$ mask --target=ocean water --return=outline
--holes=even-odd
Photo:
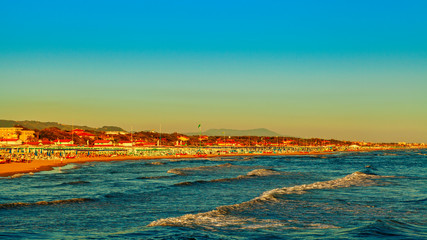
[[[402,150],[358,153],[354,152],[325,155],[229,157],[207,159],[151,160],[74,164],[48,171],[0,179],[0,239],[227,239],[427,239],[427,150]]]

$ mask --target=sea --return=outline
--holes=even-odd
[[[211,158],[142,160],[73,164],[47,171],[30,174],[21,174],[0,179],[0,239],[427,239],[427,149],[361,152],[340,152],[322,155],[284,156],[240,156]]]

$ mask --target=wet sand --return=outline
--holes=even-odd
[[[180,159],[203,158],[223,157],[238,156],[259,156],[264,155],[268,156],[281,155],[315,155],[332,154],[338,152],[313,152],[309,153],[296,153],[274,154],[269,153],[261,154],[234,154],[212,155],[202,156],[192,155],[170,156],[153,156],[151,157],[133,156],[100,157],[82,158],[66,159],[62,160],[34,160],[27,163],[23,162],[17,163],[10,163],[0,164],[0,177],[7,177],[15,175],[15,174],[32,173],[43,171],[48,171],[53,169],[53,167],[61,167],[71,163],[101,162],[135,160],[165,159]]]

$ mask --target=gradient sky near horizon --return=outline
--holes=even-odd
[[[163,132],[195,132],[200,122],[204,130],[215,128],[250,129],[263,127],[285,135],[303,137],[314,137],[381,142],[427,142],[427,5],[427,1],[224,1],[10,1],[0,1],[0,119],[52,121],[68,124],[94,126],[114,125],[133,130],[159,129],[161,124]]]

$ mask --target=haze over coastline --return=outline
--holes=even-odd
[[[198,123],[206,130],[215,128],[240,129],[253,129],[263,127],[288,136],[313,137],[380,142],[427,142],[427,67],[426,1],[401,2],[397,1],[359,1],[353,4],[337,1],[309,1],[290,3],[271,1],[217,1],[210,3],[193,1],[115,2],[93,1],[54,2],[48,1],[3,1],[0,8],[0,20],[3,29],[0,35],[0,119],[49,121],[97,127],[109,125],[137,131],[151,129],[167,132],[197,132]]]

